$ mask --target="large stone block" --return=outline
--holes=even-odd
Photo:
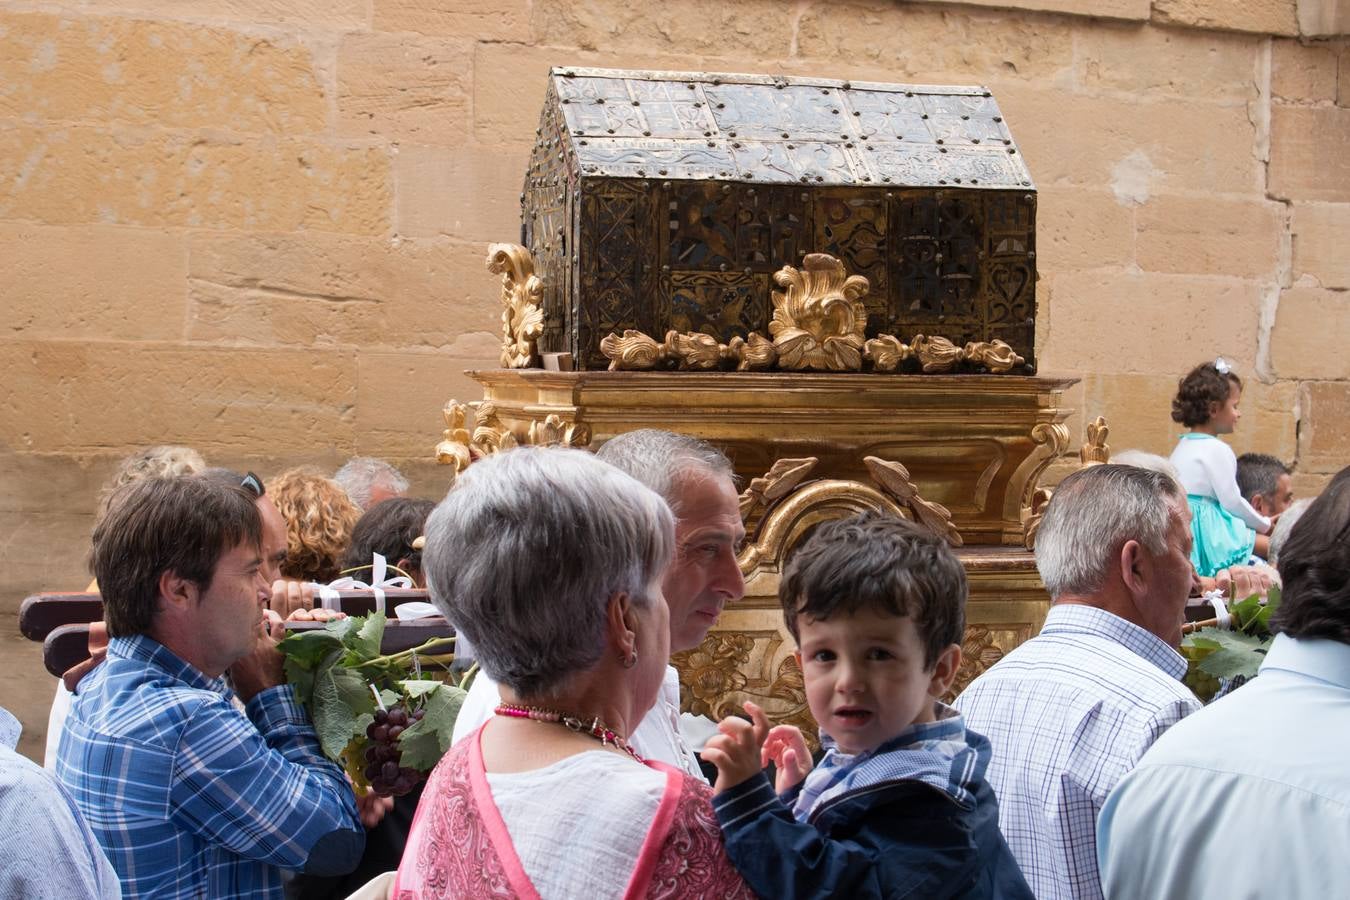
[[[0,184],[0,218],[34,220],[51,224],[96,223],[280,231],[298,229],[373,234],[387,233],[391,208],[388,152],[381,148],[341,145],[327,142],[120,127],[109,128],[76,126],[52,129],[0,119],[0,170],[16,174]]]
[[[1292,479],[1292,488],[1295,499],[1315,498],[1323,491],[1335,473],[1306,473],[1295,469]]]
[[[1304,102],[1336,102],[1339,60],[1338,48],[1325,43],[1308,44],[1292,39],[1277,39],[1272,42],[1271,71],[1271,94],[1278,100],[1291,103]]]
[[[1350,204],[1294,203],[1292,221],[1293,276],[1297,279],[1310,276],[1327,288],[1350,289],[1350,256],[1347,252],[1347,237],[1350,233]]]
[[[3,300],[6,337],[151,340],[180,338],[184,327],[186,280],[186,238],[180,233],[106,226],[56,227],[16,223],[0,223],[0,245],[6,248],[4,263],[0,263],[0,296]]]
[[[1151,0],[962,0],[962,5],[993,7],[1003,9],[1059,13],[1097,18],[1147,21],[1151,13]],[[949,4],[949,0],[913,0],[913,2],[937,2]]]
[[[1254,36],[1098,22],[1080,26],[1075,31],[1075,78],[1081,88],[1146,94],[1150,96],[1171,95],[1206,102],[1253,101],[1257,95],[1254,72],[1262,40]]]
[[[1080,371],[1100,374],[1174,372],[1179,376],[1198,362],[1221,355],[1233,361],[1240,371],[1252,372],[1256,355],[1261,286],[1254,282],[1228,278],[1168,275],[1124,271],[1058,272],[1050,283],[1051,326],[1039,362],[1046,371]],[[1194,328],[1177,326],[1181,321],[1200,324]]]
[[[1077,188],[1046,187],[1039,190],[1037,198],[1037,261],[1039,270],[1049,272],[1070,269],[1098,268],[1127,264],[1133,261],[1134,213],[1131,207],[1121,203],[1111,191]]]
[[[1339,150],[1350,145],[1350,109],[1335,106],[1299,107],[1277,104],[1272,108],[1271,129],[1271,151],[1269,169],[1269,192],[1272,197],[1283,199],[1350,202],[1350,155]]]
[[[1301,473],[1335,473],[1350,464],[1350,380],[1303,383],[1299,393],[1299,404],[1302,414],[1298,438],[1299,451],[1298,468]]]
[[[983,83],[996,79],[1035,79],[1041,83],[1068,80],[1074,63],[1073,31],[1067,21],[1049,17],[1029,17],[862,0],[811,5],[801,14],[797,32],[797,54],[820,65],[881,65],[885,80],[948,83]]]
[[[589,50],[607,50],[620,46],[629,51],[672,54],[694,59],[704,56],[770,57],[787,54],[793,39],[793,16],[776,0],[742,0],[733,4],[714,0],[685,0],[674,15],[669,7],[660,4],[599,2],[595,0],[534,0],[531,13],[532,43]],[[690,68],[703,68],[695,63]]]
[[[482,398],[482,388],[465,374],[466,370],[498,367],[499,335],[479,333],[468,336],[451,351],[438,353],[362,350],[358,353],[358,379],[356,431],[357,452],[380,456],[434,458],[434,449],[444,427],[441,411],[446,401],[453,399],[463,402]]]
[[[412,32],[430,35],[471,38],[479,40],[527,40],[530,33],[529,14],[530,0],[374,0],[373,23],[375,30],[386,32]]]
[[[529,159],[529,145],[488,146],[473,144],[455,148],[403,146],[395,158],[394,170],[397,189],[396,227],[400,235],[419,237],[451,236],[467,240],[519,242],[520,238],[520,197]]]
[[[399,34],[357,33],[345,35],[338,49],[338,133],[348,136],[374,136],[432,144],[452,144],[466,141],[469,129],[472,69],[463,63],[472,56],[473,45],[468,41]]]
[[[38,453],[124,453],[151,444],[185,442],[209,457],[219,450],[250,452],[352,446],[356,386],[355,355],[352,351],[257,350],[216,345],[195,347],[165,343],[7,341],[0,344],[0,371],[7,373],[0,383],[0,441],[10,449]]]
[[[992,82],[991,86],[1039,187],[1060,183],[1106,187],[1137,204],[1155,193],[1181,190],[1261,194],[1262,168],[1254,153],[1257,133],[1243,105],[1200,104],[1175,100],[1125,99],[1108,95],[1092,96],[1044,89],[1009,80]]]
[[[300,25],[307,29],[324,29],[347,30],[369,28],[371,23],[370,0],[287,0],[283,4],[273,0],[173,0],[167,3],[162,0],[62,0],[58,4],[82,13],[96,13],[129,16],[133,15],[149,19],[170,19],[244,26],[283,24]]]
[[[325,124],[325,99],[309,49],[299,44],[217,27],[116,17],[71,17],[34,13],[2,12],[0,16],[0,116],[45,121],[115,121],[143,125],[220,128],[241,132],[277,132],[291,135],[322,130]]]
[[[112,475],[121,459],[121,455],[38,455],[0,447],[0,513],[45,513],[78,516],[93,516],[102,487]],[[3,571],[13,575],[16,567],[10,566]]]
[[[1194,0],[1153,0],[1153,18],[1154,22],[1188,26],[1212,30],[1229,30],[1281,35],[1298,35],[1297,0]]]
[[[1271,338],[1271,355],[1273,368],[1280,378],[1315,379],[1345,379],[1350,377],[1350,293],[1316,288],[1297,288],[1282,290]]]
[[[1267,201],[1224,200],[1209,196],[1156,195],[1136,209],[1136,262],[1142,269],[1161,272],[1229,275],[1273,282],[1277,280],[1280,239],[1284,229],[1284,205]]]
[[[291,346],[350,345],[455,350],[460,340],[473,333],[499,334],[500,279],[485,270],[485,246],[438,239],[391,241],[311,233],[228,237],[197,235],[192,240],[190,262],[192,316],[188,332],[191,340]]]
[[[1297,9],[1299,29],[1301,34],[1308,37],[1335,37],[1350,34],[1350,7],[1342,0],[1297,0]]]

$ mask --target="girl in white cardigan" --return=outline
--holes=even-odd
[[[1243,383],[1222,358],[1196,367],[1181,381],[1172,405],[1172,419],[1192,429],[1182,437],[1170,458],[1178,470],[1191,507],[1194,542],[1192,560],[1200,576],[1209,577],[1233,565],[1246,564],[1253,551],[1262,556],[1273,521],[1259,513],[1241,496],[1236,479],[1236,456],[1230,447],[1216,436],[1233,432],[1241,415],[1238,408]]]

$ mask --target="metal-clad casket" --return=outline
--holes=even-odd
[[[631,328],[658,337],[670,330],[706,333],[723,342],[769,328],[773,272],[809,253],[827,253],[842,261],[847,271],[867,277],[867,336],[938,334],[956,343],[1003,340],[1034,369],[1036,195],[1031,179],[993,96],[986,88],[868,83],[798,77],[554,68],[522,199],[523,238],[542,283],[543,328],[537,350],[570,353],[578,370],[605,368],[610,361],[599,349],[604,336]]]

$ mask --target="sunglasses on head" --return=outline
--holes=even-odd
[[[254,473],[250,471],[241,478],[240,486],[254,494],[255,498],[260,498],[265,495],[265,488],[260,478]]]

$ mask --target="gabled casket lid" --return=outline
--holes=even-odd
[[[983,86],[908,85],[785,76],[695,73],[554,67],[549,102],[558,102],[570,140],[570,154],[582,175],[832,185],[922,187],[956,186],[983,189],[1032,189],[1032,180],[992,93]]]

